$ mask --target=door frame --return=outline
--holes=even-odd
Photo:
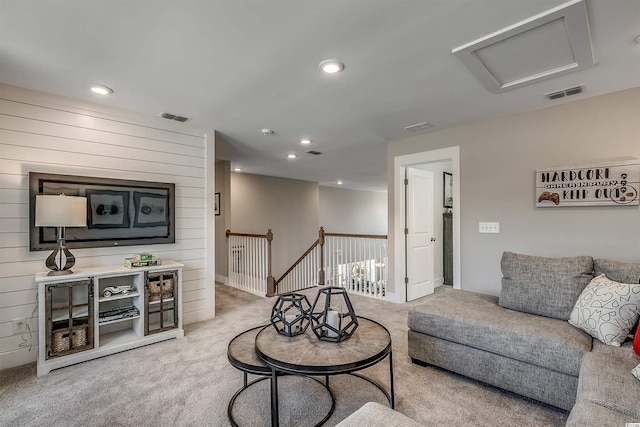
[[[461,289],[460,248],[460,169],[459,146],[445,148],[394,157],[394,170],[393,177],[394,199],[393,204],[394,214],[393,229],[394,233],[393,270],[393,280],[395,284],[395,290],[393,298],[394,302],[405,302],[407,297],[404,279],[404,270],[406,263],[404,247],[404,225],[405,211],[404,200],[405,196],[404,175],[407,167],[433,162],[450,160],[452,164],[453,184],[453,194],[454,202],[452,211],[453,215],[453,288]]]

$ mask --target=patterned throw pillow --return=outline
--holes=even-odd
[[[628,284],[612,281],[602,274],[591,281],[583,291],[578,299],[570,316],[569,323],[583,330],[605,344],[619,347],[638,320],[640,309],[640,284]]]
[[[639,364],[632,370],[632,374],[639,380],[640,380],[640,364]]]

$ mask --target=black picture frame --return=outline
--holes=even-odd
[[[453,175],[448,172],[443,172],[443,207],[449,209],[453,208]]]
[[[85,194],[87,198],[87,227],[104,229],[107,228],[129,228],[130,221],[128,213],[129,211],[129,191],[123,191],[86,189]]]
[[[40,194],[62,194],[87,197],[87,227],[67,227],[65,231],[67,248],[83,248],[163,244],[175,243],[176,236],[175,225],[175,184],[171,183],[155,182],[30,172],[29,177],[29,227],[30,251],[53,250],[57,245],[56,227],[35,227],[35,195]],[[153,214],[150,218],[142,218],[138,211],[142,211],[143,203],[152,199],[156,202],[159,200],[166,208],[161,215],[157,210],[158,203],[153,203],[150,207]]]
[[[216,192],[214,195],[214,212],[215,216],[220,216],[221,214],[220,195],[221,194],[220,192]]]
[[[169,219],[168,215],[169,213],[169,201],[166,195],[153,193],[133,191],[133,197],[135,208],[135,212],[134,227],[148,227],[167,226]]]

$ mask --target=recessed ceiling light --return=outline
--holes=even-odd
[[[261,130],[261,131],[264,136],[269,136],[274,134],[275,132],[273,130],[266,128],[264,129]]]
[[[327,73],[332,74],[342,71],[344,69],[344,65],[341,61],[335,60],[325,60],[320,63],[319,66],[321,70]]]
[[[342,185],[343,183],[343,181],[342,180],[338,180],[337,183],[337,185]]]
[[[232,169],[234,170],[233,171],[237,172],[241,172],[242,170],[241,168],[237,167]]]
[[[296,155],[294,154],[288,154],[288,156],[286,156],[290,159],[292,159],[296,158]]]
[[[92,85],[90,88],[91,91],[97,94],[103,95],[107,95],[113,93],[113,90],[105,86],[99,85]]]
[[[311,140],[307,138],[304,138],[300,140],[300,143],[304,145],[307,145],[311,143]]]

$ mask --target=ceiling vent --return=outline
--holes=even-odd
[[[435,126],[426,122],[422,122],[417,124],[411,125],[404,128],[406,130],[412,132],[416,132],[434,127]]]
[[[186,117],[185,117],[169,113],[165,112],[160,113],[160,117],[170,120],[172,120],[180,122],[185,122],[189,119]]]
[[[574,87],[565,89],[544,94],[544,97],[548,100],[554,100],[582,93],[584,89],[584,85],[580,85]]]
[[[535,83],[539,81],[582,70],[592,67],[594,62],[587,11],[584,0],[572,0],[564,4],[454,49],[452,51],[482,83],[491,92],[498,93]]]
[[[307,151],[308,154],[317,155],[315,156],[320,155],[323,153],[313,150]]]

